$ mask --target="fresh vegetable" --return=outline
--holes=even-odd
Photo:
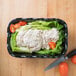
[[[54,42],[49,42],[48,44],[51,49],[54,49],[56,47],[56,43]]]
[[[76,55],[74,55],[71,59],[72,63],[76,64]]]
[[[17,32],[13,33],[11,36],[10,43],[12,50],[13,52],[13,50],[16,45],[16,38]]]
[[[51,23],[53,22],[51,21],[47,21],[49,22],[45,21],[37,20],[38,21],[34,21],[28,24],[34,25],[34,26],[38,25],[41,26],[39,25],[43,26],[47,26]]]
[[[24,21],[20,21],[19,23],[22,27],[23,26],[28,23]]]
[[[12,34],[13,33],[17,30],[16,29],[20,28],[20,26],[23,26],[28,23],[24,21],[21,21],[15,24],[11,24],[10,26],[10,30]]]
[[[14,26],[15,29],[18,29],[20,26],[19,22],[18,24],[17,22]]]
[[[68,64],[66,62],[62,62],[59,64],[59,68],[60,76],[68,76]]]
[[[44,21],[38,20],[36,21],[31,22],[28,24],[34,27],[32,28],[43,27],[47,28],[45,29],[50,28],[50,29],[54,27],[55,27],[59,30],[61,30],[63,27],[64,26],[60,24],[56,21]],[[39,29],[40,29],[41,28],[39,28]]]
[[[51,50],[43,49],[45,50],[42,49],[39,51],[35,53],[42,54],[48,54],[52,51]]]
[[[41,30],[39,29],[44,30],[50,30],[52,28],[48,26],[50,25],[49,24],[53,22],[40,21],[34,21],[30,23],[27,24],[30,25],[31,25],[33,29],[38,29]]]
[[[10,32],[13,33],[14,33],[16,29],[14,28],[14,24],[11,24],[10,27]]]

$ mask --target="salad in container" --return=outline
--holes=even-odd
[[[26,58],[57,58],[65,54],[67,50],[68,46],[68,32],[67,25],[63,20],[55,18],[17,18],[13,20],[9,23],[7,30],[7,47],[9,54],[15,57]]]

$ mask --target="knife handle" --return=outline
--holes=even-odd
[[[74,49],[74,50],[68,53],[67,56],[69,58],[70,58],[75,55],[76,55],[76,49]]]

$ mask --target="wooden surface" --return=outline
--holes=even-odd
[[[54,59],[39,59],[35,58],[37,59],[23,58],[23,59],[11,57],[8,53],[7,48],[7,43],[6,45],[7,39],[7,28],[9,21],[15,18],[22,17],[26,18],[27,17],[44,17],[48,18],[46,17],[54,18],[52,17],[63,19],[68,25],[69,38],[68,39],[68,52],[75,48],[76,48],[76,0],[0,0],[0,76],[61,76],[59,75],[58,66],[46,72],[44,72],[44,68],[48,66],[47,65],[52,62],[53,62]],[[70,62],[72,61],[68,60],[67,62],[69,65],[69,76],[76,76],[76,65]]]

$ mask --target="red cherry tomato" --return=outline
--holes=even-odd
[[[24,21],[20,21],[19,24],[22,26],[26,25],[28,23]]]
[[[63,62],[59,64],[59,68],[60,76],[68,76],[68,64],[65,62]]]
[[[14,28],[14,24],[11,24],[10,27],[10,32],[13,33],[14,33],[16,29]]]
[[[20,26],[19,22],[18,24],[17,22],[14,26],[15,29],[19,28]]]
[[[56,43],[54,42],[49,42],[48,44],[51,49],[54,49],[56,47]]]
[[[76,64],[76,55],[74,55],[71,59],[72,63]]]

